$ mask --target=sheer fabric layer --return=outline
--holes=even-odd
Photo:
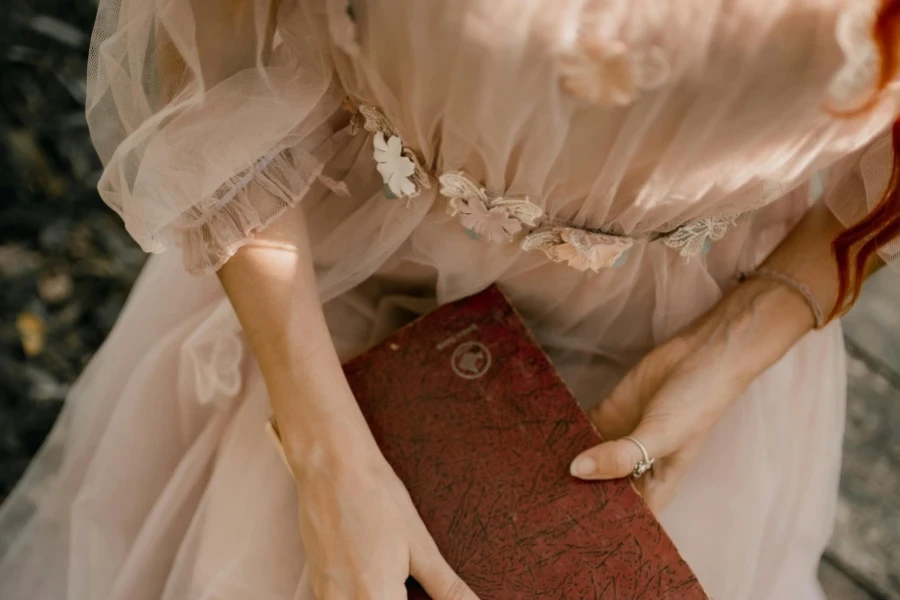
[[[894,85],[869,112],[840,116],[873,93],[871,25],[877,0],[836,0],[751,2],[668,1],[635,8],[622,1],[430,2],[391,0],[347,3],[342,0],[254,0],[227,8],[203,1],[155,2],[102,1],[90,59],[88,121],[106,167],[99,190],[145,249],[159,252],[174,242],[187,246],[186,265],[193,272],[213,271],[253,234],[306,195],[322,174],[330,186],[377,173],[370,140],[353,146],[368,155],[352,172],[334,167],[332,158],[369,132],[350,135],[345,99],[377,107],[432,177],[461,171],[493,193],[529,197],[552,219],[609,233],[642,236],[701,219],[744,215],[782,197],[849,158],[855,162],[832,181],[832,190],[849,176],[862,182],[856,193],[831,194],[829,204],[845,222],[868,212],[880,197],[883,172],[890,166],[890,148],[867,148],[885,132],[898,108]],[[385,210],[369,200],[382,193],[383,182],[370,176],[370,186],[333,203],[338,216],[349,202],[375,219]],[[395,215],[412,231],[425,210]],[[347,242],[346,256],[363,254],[369,249]],[[448,202],[433,191],[421,204]],[[894,264],[896,248],[886,248],[883,257]]]
[[[298,205],[309,225],[319,291],[340,356],[353,356],[419,311],[499,284],[513,300],[585,407],[595,404],[642,355],[712,307],[728,290],[736,273],[759,264],[819,196],[848,224],[867,212],[878,197],[892,156],[883,139],[897,107],[894,87],[866,114],[838,118],[833,111],[866,96],[871,80],[869,22],[876,0],[666,0],[654,3],[566,0],[355,0],[350,13],[344,0],[249,0],[245,2],[102,0],[91,50],[88,120],[105,165],[100,192],[147,251],[182,248],[151,260],[114,332],[75,388],[60,423],[19,487],[0,510],[0,598],[223,600],[258,598],[311,600],[304,555],[295,532],[296,493],[262,431],[268,404],[264,385],[213,270],[269,223]],[[734,600],[822,598],[813,578],[834,514],[844,400],[839,326],[811,335],[759,379],[720,423],[675,503],[660,517],[713,597]],[[635,243],[618,266],[584,273],[513,243],[491,243],[468,236],[434,182],[413,198],[386,198],[370,132],[354,128],[344,99],[380,108],[395,133],[432,175],[461,172],[492,195],[527,196],[552,218],[612,234],[636,236],[722,215],[736,218],[723,236],[690,261],[663,243]],[[887,248],[883,256],[896,265],[897,249]]]

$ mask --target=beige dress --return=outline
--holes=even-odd
[[[0,510],[0,598],[7,600],[311,600],[306,565],[296,526],[296,491],[262,429],[268,413],[266,388],[213,271],[259,230],[300,202],[308,219],[320,292],[339,353],[351,357],[410,315],[413,298],[449,302],[497,282],[514,301],[585,406],[598,402],[637,359],[716,304],[739,271],[754,267],[775,247],[814,200],[823,196],[841,220],[851,224],[877,202],[892,160],[887,131],[899,108],[893,86],[869,111],[844,115],[872,97],[880,62],[871,35],[877,0],[101,0],[90,62],[88,119],[106,169],[99,190],[146,251],[179,247],[150,260],[112,334],[74,387],[58,425],[19,487]],[[844,414],[845,366],[839,324],[810,335],[752,385],[718,425],[674,503],[661,516],[663,524],[712,596],[720,600],[809,600],[822,598],[814,575],[834,518]],[[889,262],[900,254],[896,246],[881,253]]]

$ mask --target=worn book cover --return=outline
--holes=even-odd
[[[345,365],[346,375],[384,455],[407,486],[424,521],[447,560],[482,600],[564,599],[569,600],[706,600],[706,594],[655,518],[627,481],[580,482],[569,475],[569,463],[578,453],[598,443],[599,436],[516,312],[497,289],[491,288],[475,296],[442,307],[396,332],[392,337]],[[408,586],[410,599],[429,598],[412,580]]]

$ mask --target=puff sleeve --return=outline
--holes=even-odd
[[[258,231],[302,199],[339,147],[338,137],[344,96],[332,62],[323,14],[296,0],[101,0],[89,56],[87,117],[93,141],[105,168],[98,186],[102,199],[122,217],[128,230],[146,252],[160,252],[174,244],[182,247],[186,269],[197,274],[217,269]]]
[[[857,223],[869,214],[882,199],[889,183],[894,162],[894,152],[891,132],[887,130],[862,149],[849,155],[837,163],[829,170],[824,198],[825,203],[842,224],[848,227]],[[880,257],[894,270],[900,272],[900,240],[894,240],[878,250]]]

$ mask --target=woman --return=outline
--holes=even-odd
[[[896,256],[900,214],[889,129],[899,111],[894,84],[899,3],[892,0],[561,1],[263,0],[102,0],[91,50],[88,117],[105,169],[99,190],[146,251],[182,248],[151,259],[113,333],[75,387],[59,424],[1,515],[0,597],[7,599],[403,599],[406,575],[413,574],[435,599],[476,597],[443,560],[400,483],[376,447],[342,376],[340,364],[425,307],[473,294],[495,282],[512,298],[608,442],[572,459],[572,475],[587,479],[619,478],[646,471],[634,481],[712,597],[731,600],[822,598],[815,572],[834,517],[845,398],[844,360],[837,315],[850,305],[869,270]],[[262,430],[271,411],[279,424],[290,475]]]

